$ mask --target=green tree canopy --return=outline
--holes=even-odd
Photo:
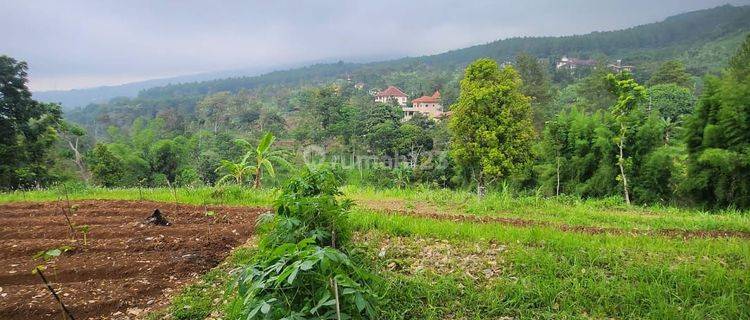
[[[651,77],[647,83],[648,86],[652,86],[660,84],[673,84],[691,89],[693,85],[690,74],[686,70],[682,62],[674,60],[670,60],[663,63]]]
[[[668,118],[677,121],[683,116],[692,112],[696,100],[690,90],[672,83],[668,84],[659,84],[648,88],[648,102],[649,106],[660,113],[663,118]]]
[[[747,78],[750,73],[750,36],[748,36],[742,46],[730,61],[729,68],[721,78],[709,78],[703,93],[693,114],[688,118],[686,128],[686,139],[688,154],[688,178],[685,184],[685,189],[698,202],[711,205],[725,206],[750,207],[750,83]]]
[[[530,99],[521,93],[521,81],[517,72],[511,66],[500,70],[496,62],[490,59],[479,59],[467,67],[464,77],[460,84],[460,95],[458,101],[451,108],[453,114],[450,124],[453,133],[451,147],[451,152],[459,165],[465,172],[470,172],[477,184],[479,193],[482,194],[486,183],[508,176],[514,169],[530,160],[530,148],[534,133],[531,121]]]
[[[0,160],[0,189],[7,189],[26,188],[48,184],[55,179],[48,169],[54,165],[54,159],[50,157],[49,153],[58,137],[57,130],[61,121],[61,110],[59,105],[53,104],[40,103],[32,99],[31,94],[27,86],[27,64],[6,56],[0,56]]]

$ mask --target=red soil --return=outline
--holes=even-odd
[[[67,245],[76,246],[73,251],[65,253],[49,264],[45,274],[76,319],[115,319],[136,318],[149,310],[168,302],[168,297],[186,283],[219,264],[233,247],[245,242],[252,233],[257,216],[267,209],[253,208],[208,206],[207,210],[214,211],[216,216],[205,217],[205,207],[151,202],[115,201],[77,201],[78,208],[70,218],[75,225],[89,225],[88,246],[83,246],[80,233],[78,243],[70,241],[70,232],[58,203],[20,203],[0,205],[0,319],[62,319],[60,308],[38,277],[30,272],[40,262],[31,260],[36,252]],[[146,219],[157,207],[171,223],[171,226],[157,226],[146,224]]]

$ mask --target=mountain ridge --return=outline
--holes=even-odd
[[[178,83],[163,82],[174,78],[152,80],[131,84],[125,96],[131,97],[136,96],[151,99],[171,97],[203,95],[219,91],[236,91],[240,89],[250,89],[268,85],[294,85],[315,84],[327,81],[346,75],[386,70],[407,69],[420,64],[433,68],[457,69],[478,58],[488,57],[504,61],[510,60],[521,51],[543,58],[550,59],[564,55],[587,57],[600,55],[613,56],[637,62],[668,59],[678,57],[687,50],[731,35],[750,31],[750,6],[735,6],[727,5],[673,15],[659,21],[618,30],[600,31],[574,35],[537,37],[513,37],[444,52],[438,54],[409,57],[364,63],[356,62],[318,63],[244,76],[240,75],[210,79],[187,79]],[[116,96],[104,96],[94,99],[86,96],[92,89],[80,89],[75,91],[57,92],[51,97],[45,92],[35,92],[35,97],[43,101],[62,102],[66,109],[83,106],[93,102],[103,102]],[[73,102],[64,103],[66,92],[85,96]],[[711,71],[700,66],[693,72],[700,74]]]

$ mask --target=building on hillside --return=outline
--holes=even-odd
[[[359,90],[363,90],[365,85],[364,84],[363,82],[357,82],[354,86],[355,89]]]
[[[423,114],[432,119],[440,118],[444,115],[443,108],[441,104],[441,96],[439,91],[435,91],[432,96],[423,96],[419,98],[412,100],[412,107],[403,106],[404,115],[404,120],[410,119],[414,114],[419,113]]]
[[[398,88],[394,86],[388,86],[384,91],[378,92],[375,96],[375,101],[377,102],[388,103],[394,101],[403,107],[406,105],[408,99],[407,95]]]
[[[565,69],[572,70],[577,68],[586,67],[596,67],[596,60],[590,59],[584,59],[568,58],[567,56],[563,56],[556,64],[556,69],[560,70],[561,69]]]
[[[608,66],[612,71],[616,72],[627,71],[632,73],[635,69],[635,67],[630,65],[623,65],[621,59],[617,59],[615,64],[609,64]]]

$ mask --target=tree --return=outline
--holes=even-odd
[[[402,117],[403,112],[401,108],[395,104],[375,103],[372,107],[362,112],[357,122],[357,134],[367,145],[370,153],[384,153],[395,157],[396,140],[398,136],[399,121]]]
[[[557,121],[550,121],[546,123],[544,134],[544,141],[547,142],[546,146],[554,153],[555,169],[555,195],[559,197],[561,184],[561,160],[562,154],[566,146],[567,134],[565,131],[565,126]]]
[[[521,53],[516,58],[516,68],[523,82],[521,89],[521,91],[532,99],[532,104],[538,104],[543,105],[548,103],[553,99],[553,94],[549,75],[545,66],[535,57],[525,53]]]
[[[521,92],[525,95],[531,97],[531,104],[534,116],[534,121],[537,128],[542,128],[543,124],[547,119],[547,114],[546,107],[552,102],[554,94],[550,81],[550,77],[544,64],[540,63],[537,58],[523,52],[516,57],[516,68],[522,80]]]
[[[460,84],[460,95],[458,101],[450,107],[453,112],[450,124],[452,130],[451,153],[464,172],[470,172],[477,183],[477,193],[483,195],[486,184],[509,175],[515,168],[530,161],[530,149],[534,134],[531,120],[530,99],[522,94],[520,90],[522,84],[519,75],[511,66],[500,70],[496,62],[490,59],[479,59],[466,68],[464,77]]]
[[[115,187],[120,185],[125,173],[123,160],[114,155],[105,144],[97,144],[87,158],[93,177],[95,183],[105,187]]]
[[[180,152],[176,143],[171,140],[164,139],[157,142],[149,149],[149,156],[151,171],[152,173],[163,174],[170,184],[174,184],[177,176],[180,159]]]
[[[659,84],[648,88],[648,103],[649,107],[659,112],[663,118],[669,118],[674,121],[678,121],[685,115],[691,113],[694,107],[695,99],[689,89],[671,83],[669,84]]]
[[[72,153],[73,159],[81,177],[87,184],[90,177],[81,150],[82,147],[79,143],[81,139],[86,133],[85,129],[75,124],[63,121],[60,126],[61,133],[67,143],[68,147]]]
[[[48,169],[53,166],[54,160],[48,155],[58,137],[57,130],[61,121],[61,110],[59,105],[53,104],[39,103],[31,98],[31,93],[26,85],[27,81],[27,64],[3,55],[0,59],[0,160],[0,189],[8,189],[25,188],[47,184],[55,179]]]
[[[230,111],[236,107],[234,99],[229,92],[219,92],[208,96],[207,96],[200,101],[196,107],[201,117],[204,121],[208,122],[214,133],[218,133],[221,123],[226,123],[231,115]]]
[[[576,94],[579,98],[579,102],[583,105],[585,105],[587,110],[592,113],[599,110],[605,110],[612,106],[616,100],[617,97],[612,93],[611,82],[607,80],[609,72],[605,64],[600,62],[592,71],[590,75],[578,82],[575,88]]]
[[[611,111],[619,127],[619,133],[615,140],[619,150],[618,159],[617,163],[620,171],[618,178],[622,183],[625,200],[627,204],[631,204],[630,199],[626,169],[627,166],[624,151],[627,141],[627,135],[631,112],[646,98],[647,94],[646,88],[638,84],[629,73],[621,73],[617,75],[609,74],[606,79],[611,83],[614,93],[618,96],[617,101],[612,108]]]
[[[732,205],[742,208],[750,207],[750,102],[750,44],[750,35],[730,61],[729,67],[721,78],[708,78],[702,95],[694,112],[686,121],[686,145],[688,153],[688,176],[683,187],[697,202],[714,206],[727,206]]]
[[[646,84],[649,86],[653,86],[661,84],[673,84],[687,88],[692,88],[693,84],[690,76],[687,72],[684,65],[679,61],[671,60],[663,63],[651,77]]]

